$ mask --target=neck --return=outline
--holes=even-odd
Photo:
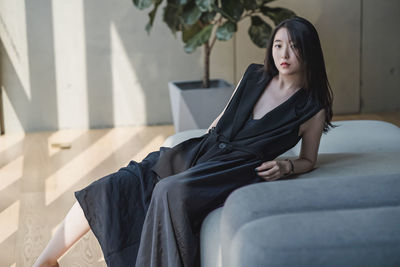
[[[303,87],[304,82],[303,81],[303,77],[300,73],[292,74],[286,75],[288,74],[283,74],[279,73],[276,77],[279,90],[288,92],[291,91],[295,91]]]

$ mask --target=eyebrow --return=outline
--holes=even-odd
[[[278,39],[274,41],[274,43],[277,42],[282,42],[282,41]],[[296,42],[290,41],[290,43],[294,43]]]

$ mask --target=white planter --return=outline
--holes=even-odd
[[[223,111],[233,92],[233,86],[224,80],[220,79],[210,80],[210,88],[202,88],[202,81],[169,82],[169,91],[175,132],[179,132],[192,129],[204,129],[208,128],[217,116]]]

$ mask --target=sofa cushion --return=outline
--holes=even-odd
[[[388,122],[373,120],[346,120],[344,121],[335,121],[331,123],[340,126],[330,130],[327,134],[323,134],[320,142],[319,153],[346,153],[389,152],[396,152],[400,151],[400,144],[399,140],[400,136],[400,127]],[[301,141],[292,150],[297,155],[300,153]]]
[[[221,266],[222,261],[221,256],[220,230],[220,226],[222,210],[222,207],[214,210],[210,213],[208,215],[204,220],[202,224],[200,239],[201,265],[202,267]]]
[[[283,267],[292,266],[305,267],[322,266],[326,267],[333,266],[372,267],[379,266],[394,267],[400,266],[400,205],[387,207],[322,211],[312,212],[286,213],[268,216],[248,223],[241,227],[233,239],[231,249],[231,262],[230,267],[244,266],[249,267]]]
[[[243,187],[231,193],[227,199],[223,208],[220,224],[220,230],[223,266],[232,266],[233,262],[229,263],[232,253],[231,244],[235,236],[241,227],[254,220],[273,215],[314,211],[346,209],[362,209],[370,207],[389,206],[400,205],[400,173],[395,173],[397,174],[341,177],[335,177],[324,179],[300,179],[289,181],[264,182]]]

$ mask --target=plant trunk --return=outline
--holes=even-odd
[[[203,83],[203,87],[205,88],[209,88],[210,86],[209,71],[210,65],[209,67],[210,50],[211,52],[210,46],[208,42],[208,40],[204,45],[204,68]]]

